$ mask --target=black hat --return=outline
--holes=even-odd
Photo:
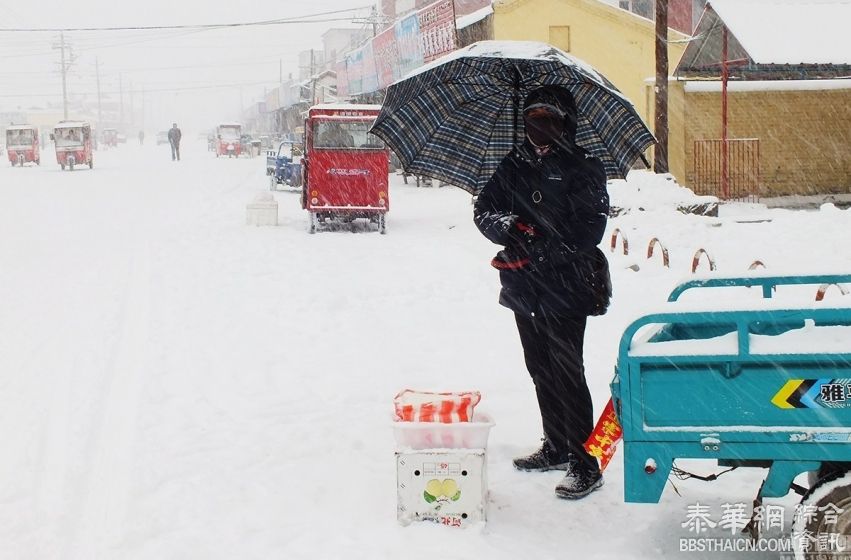
[[[527,95],[523,106],[525,119],[533,112],[542,116],[545,112],[559,115],[563,123],[563,139],[573,145],[575,137],[577,124],[577,111],[574,96],[564,87],[552,85],[545,85],[533,90]]]

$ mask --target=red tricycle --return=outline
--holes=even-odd
[[[86,164],[93,169],[92,139],[91,126],[86,122],[63,121],[55,126],[54,133],[50,136],[54,140],[57,160],[63,171],[67,167],[72,171],[77,164]]]
[[[117,129],[111,128],[105,128],[102,133],[103,137],[103,142],[105,149],[109,147],[117,147],[118,141],[118,133]]]
[[[386,233],[385,215],[389,210],[388,167],[389,151],[379,138],[369,133],[370,127],[380,111],[380,105],[320,104],[310,108],[305,123],[305,152],[302,162],[303,182],[301,200],[302,207],[309,212],[309,232],[314,233],[319,226],[331,220],[350,223],[357,219],[365,219],[376,224],[380,233]]]
[[[38,130],[36,127],[29,125],[11,125],[6,128],[6,148],[7,154],[12,166],[18,165],[22,166],[26,163],[32,162],[40,166],[40,152]]]
[[[241,138],[241,124],[237,123],[220,123],[216,128],[215,152],[217,157],[227,156],[228,157],[237,157],[242,153]]]

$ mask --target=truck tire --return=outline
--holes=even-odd
[[[851,554],[851,540],[847,540],[851,532],[851,471],[835,473],[823,479],[810,489],[802,499],[794,517],[791,535],[795,560],[816,560],[846,558]],[[827,542],[831,544],[831,550],[821,550],[818,535],[828,535]]]

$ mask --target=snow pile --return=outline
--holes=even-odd
[[[635,170],[630,172],[626,180],[612,180],[608,182],[608,190],[610,197],[610,205],[624,212],[637,211],[647,211],[663,209],[672,209],[718,203],[718,198],[711,196],[697,196],[689,189],[678,184],[673,176],[669,174],[656,174],[648,170]]]

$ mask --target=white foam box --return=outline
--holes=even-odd
[[[495,425],[489,415],[477,411],[472,421],[468,422],[443,423],[435,422],[404,422],[398,421],[393,423],[394,435],[396,442],[396,449],[400,451],[444,448],[477,449],[486,449],[490,429]]]
[[[487,489],[486,464],[486,453],[484,449],[453,449],[447,450],[396,452],[398,504],[397,516],[400,523],[407,525],[414,521],[429,521],[449,526],[464,527],[474,523],[486,521]]]
[[[277,226],[278,218],[278,203],[270,193],[262,193],[257,195],[253,201],[246,206],[246,224],[258,226]]]

